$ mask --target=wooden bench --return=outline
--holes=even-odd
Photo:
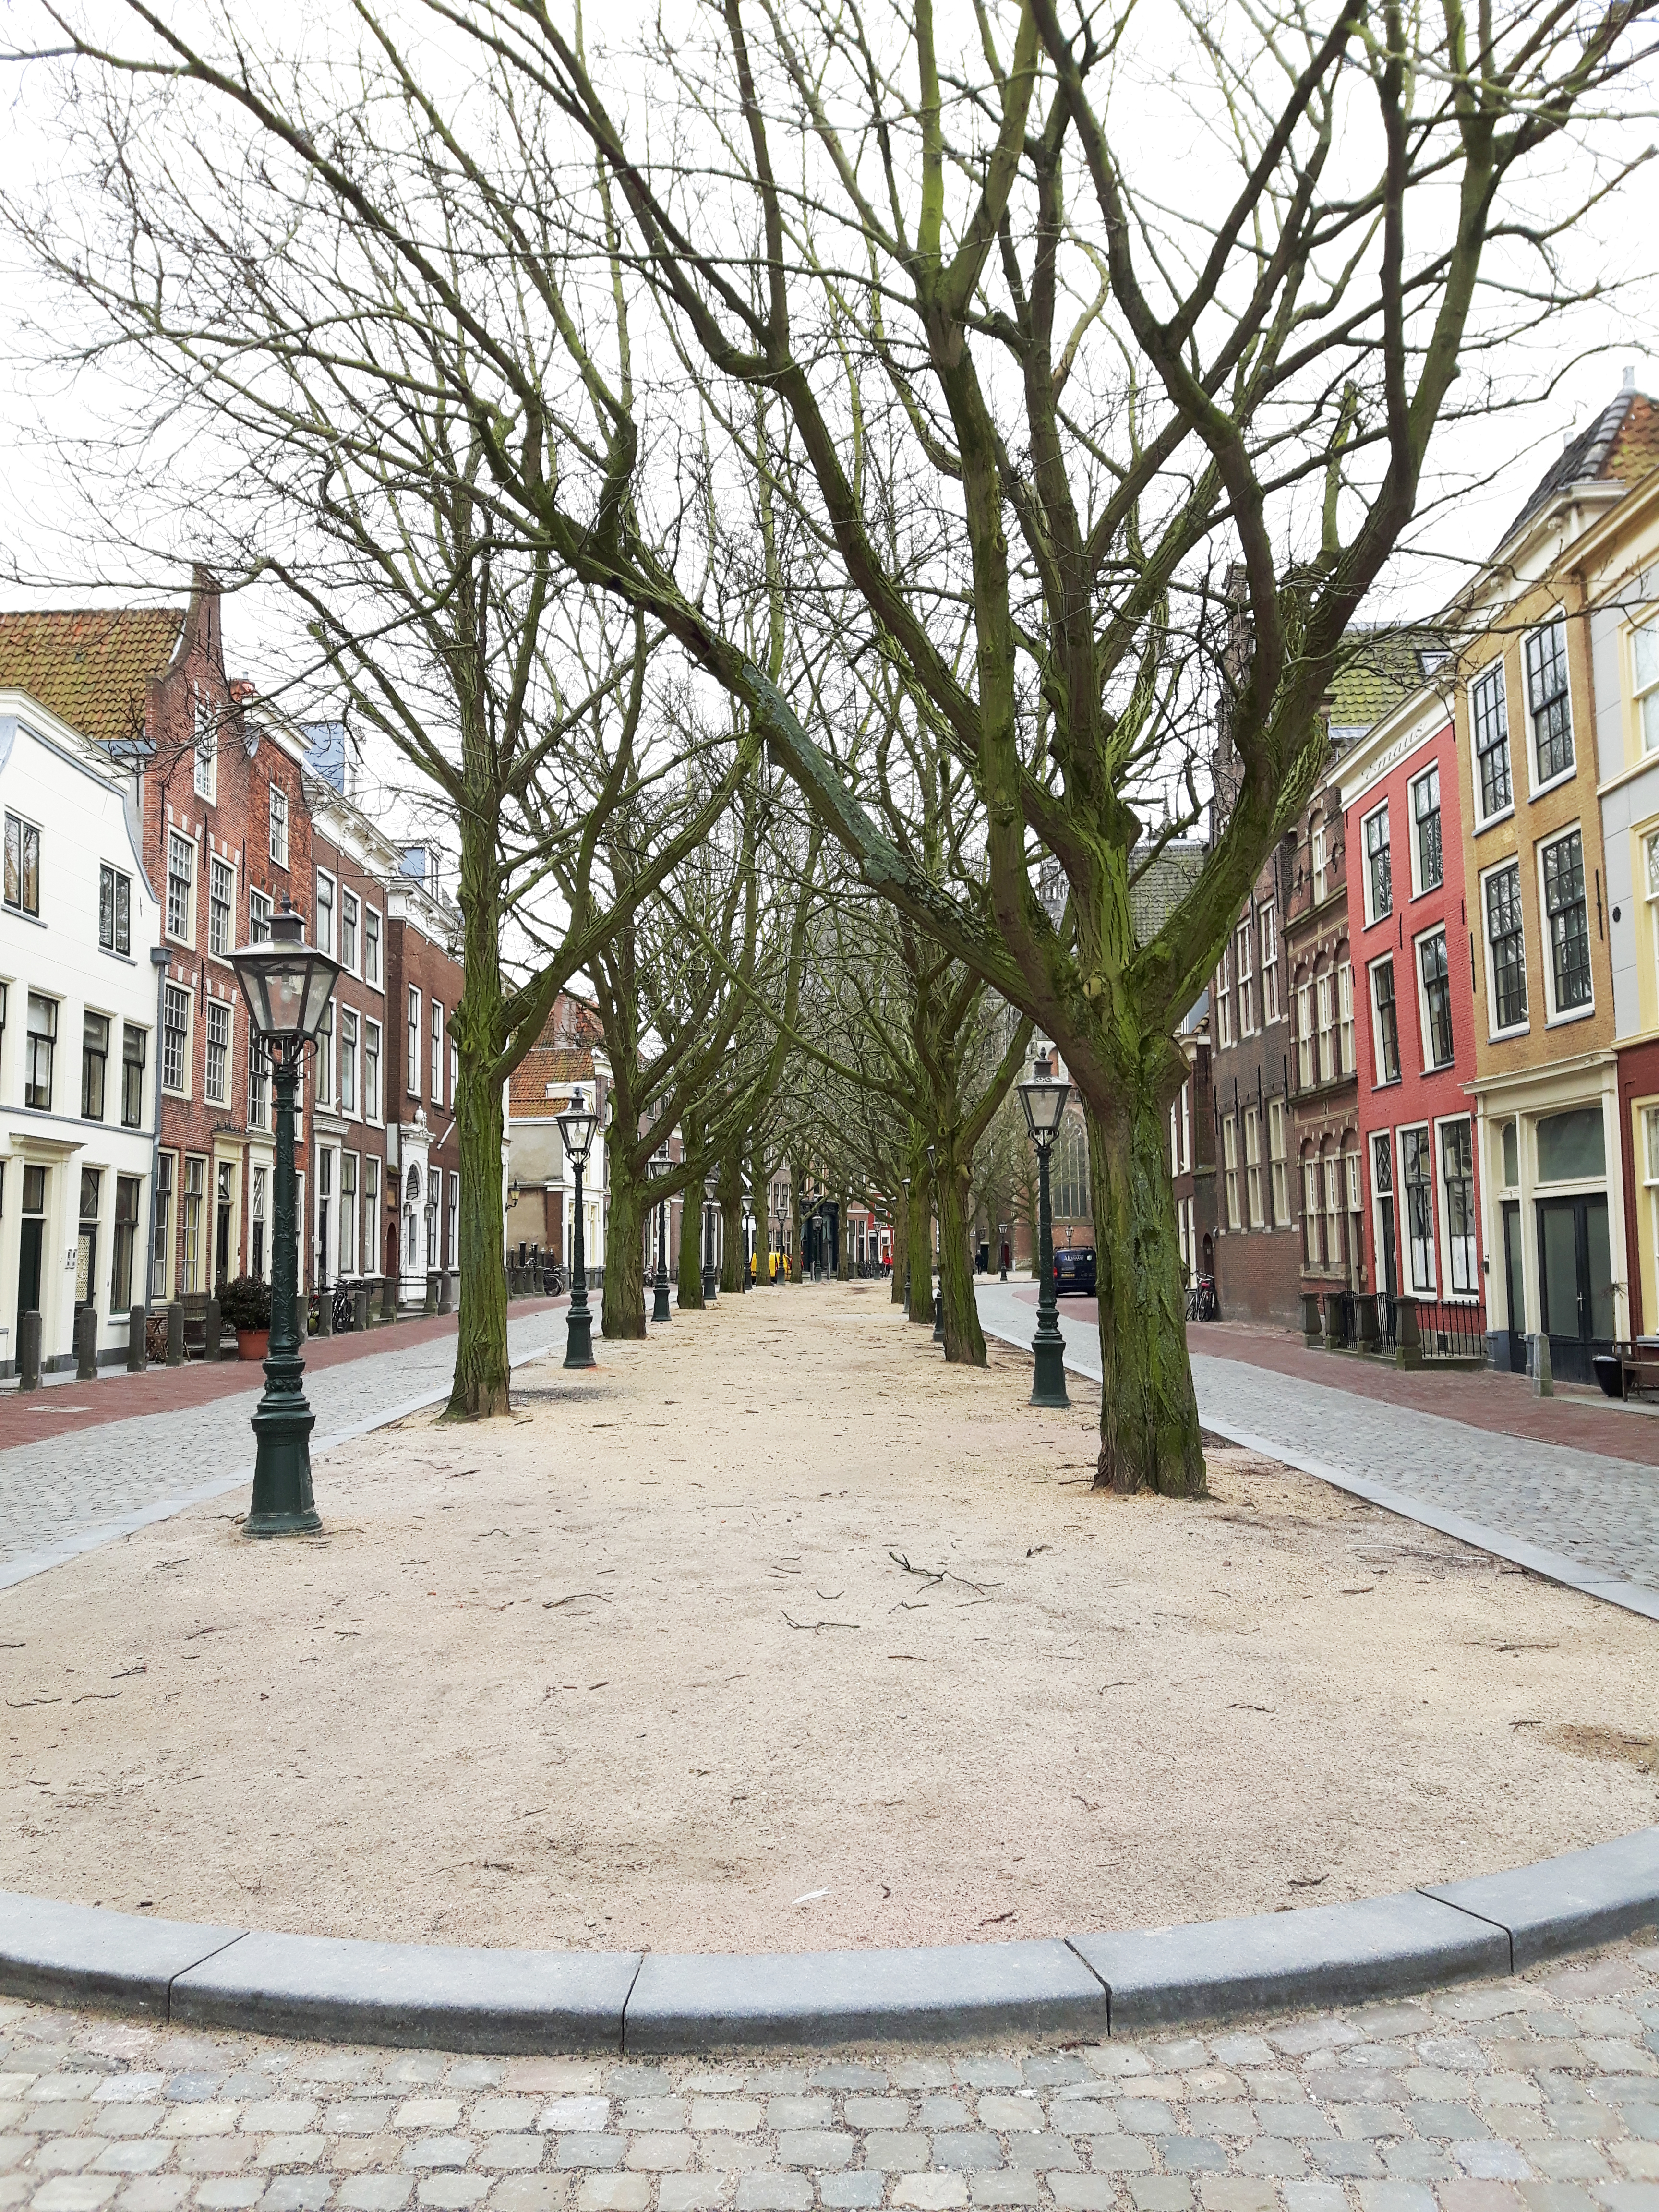
[[[1594,1364],[1603,1390],[1607,1395],[1626,1401],[1632,1393],[1659,1389],[1659,1339],[1652,1338],[1613,1343],[1611,1352],[1596,1359]]]

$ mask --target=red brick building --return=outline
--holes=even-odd
[[[423,1296],[426,1276],[434,1269],[456,1269],[459,1262],[460,1152],[455,1109],[459,1055],[450,1027],[463,990],[459,912],[440,895],[437,855],[429,846],[404,848],[398,872],[388,883],[388,1019],[398,1042],[387,1100],[387,1211],[381,1231],[382,1273],[402,1272],[404,1297]]]
[[[1346,836],[1340,788],[1331,785],[1314,799],[1293,840],[1287,840],[1289,886],[1284,927],[1291,1021],[1290,1153],[1300,1199],[1301,1237],[1299,1291],[1320,1297],[1359,1288],[1364,1271],[1359,1151],[1354,977],[1349,937],[1351,840]]]

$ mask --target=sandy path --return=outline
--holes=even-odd
[[[181,1516],[0,1596],[0,1886],[185,1917],[410,1940],[720,1949],[994,1939],[1329,1901],[1494,1869],[1617,1834],[1658,1817],[1659,1630],[1236,1452],[1214,1455],[1210,1504],[1116,1500],[1089,1491],[1093,1412],[1032,1413],[1026,1361],[994,1347],[988,1373],[950,1370],[872,1285],[730,1297],[640,1345],[603,1346],[596,1374],[528,1369],[514,1423],[455,1432],[422,1418],[349,1446],[317,1469],[325,1539],[256,1547],[241,1540],[226,1504]]]

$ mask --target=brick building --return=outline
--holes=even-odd
[[[540,1037],[509,1079],[508,1110],[513,1167],[505,1231],[509,1251],[515,1259],[520,1245],[552,1255],[562,1267],[570,1263],[574,1180],[556,1121],[577,1099],[605,1122],[610,1087],[598,1009],[568,992],[556,998]],[[603,1279],[605,1142],[597,1132],[584,1173],[585,1260],[590,1279]],[[681,1200],[678,1196],[670,1203],[670,1266],[677,1266]],[[653,1223],[647,1263],[655,1261]],[[678,1139],[670,1147],[678,1158]]]
[[[423,1297],[428,1272],[457,1267],[459,1261],[460,1154],[455,1108],[459,1054],[449,1028],[464,988],[459,912],[440,894],[436,854],[429,846],[404,848],[398,872],[387,883],[387,1005],[399,1043],[387,1091],[387,1209],[381,1232],[382,1273],[402,1274],[405,1297]]]
[[[1322,789],[1285,848],[1289,880],[1285,915],[1285,956],[1289,975],[1292,1038],[1290,1152],[1301,1203],[1300,1291],[1319,1296],[1359,1288],[1364,1267],[1357,1103],[1358,1095],[1353,975],[1349,939],[1348,848],[1339,787]],[[1272,1168],[1276,1186],[1282,1172],[1275,1156]]]
[[[1178,1243],[1186,1280],[1214,1276],[1216,1212],[1215,1114],[1207,1003],[1201,1001],[1176,1039],[1188,1061],[1189,1073],[1170,1113],[1170,1158]]]

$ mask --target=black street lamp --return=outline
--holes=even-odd
[[[706,1176],[704,1185],[704,1256],[702,1272],[702,1288],[706,1304],[716,1302],[718,1296],[718,1267],[714,1259],[715,1243],[714,1228],[715,1202],[718,1188],[718,1176],[712,1173]]]
[[[999,1246],[1000,1280],[1004,1283],[1007,1282],[1008,1231],[1009,1224],[1003,1223],[999,1224]]]
[[[276,1111],[276,1168],[271,1325],[264,1393],[251,1421],[258,1441],[252,1493],[243,1533],[258,1537],[313,1532],[322,1526],[314,1505],[309,1457],[309,1437],[315,1422],[301,1388],[304,1368],[298,1301],[297,1189],[295,1161],[295,1113],[301,1054],[317,1035],[340,971],[338,963],[304,942],[304,923],[285,895],[267,941],[242,947],[230,955],[253,1025],[272,1064]]]
[[[659,1195],[657,1206],[658,1251],[652,1316],[653,1325],[666,1323],[671,1320],[668,1250],[668,1206],[665,1196]],[[659,1178],[665,1177],[671,1164],[666,1158],[658,1164]]]
[[[746,1294],[750,1290],[753,1211],[750,1196],[745,1193],[742,1199],[742,1264],[740,1273],[740,1290]]]
[[[583,1176],[597,1125],[597,1115],[580,1103],[557,1117],[557,1124],[574,1175],[574,1198],[571,1303],[568,1310],[567,1351],[563,1364],[566,1369],[588,1369],[597,1365],[592,1346],[592,1315],[587,1298],[583,1205]]]
[[[1039,1249],[1040,1286],[1037,1328],[1033,1340],[1034,1371],[1031,1405],[1063,1409],[1070,1405],[1065,1380],[1063,1334],[1059,1328],[1054,1267],[1049,1168],[1051,1148],[1059,1131],[1069,1094],[1070,1085],[1055,1080],[1047,1057],[1037,1060],[1031,1079],[1018,1086],[1029,1129],[1039,1158]]]
[[[933,1342],[944,1346],[942,1287],[942,1254],[939,1274],[939,1288],[933,1293]],[[930,1143],[926,1148],[933,1193],[935,1209],[938,1204],[938,1184],[936,1164],[936,1147]],[[932,1268],[930,1264],[930,1282],[932,1279]]]

